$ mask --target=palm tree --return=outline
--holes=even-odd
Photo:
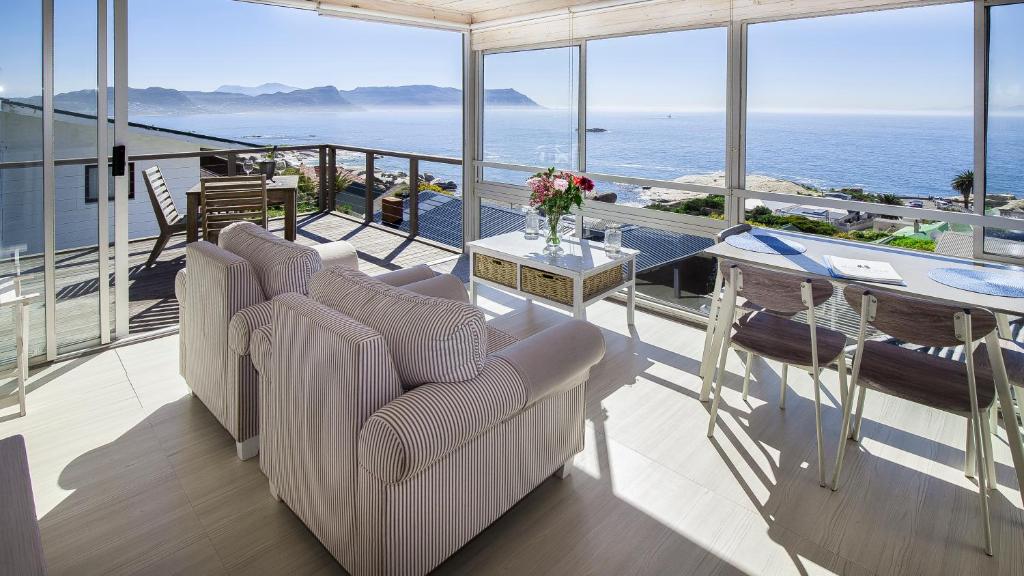
[[[964,170],[956,175],[951,182],[951,188],[959,193],[963,196],[965,209],[969,208],[969,203],[970,197],[973,191],[973,187],[974,175],[973,170]]]

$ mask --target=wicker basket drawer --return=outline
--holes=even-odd
[[[521,287],[522,291],[533,295],[569,306],[573,305],[573,294],[574,286],[572,278],[547,272],[522,265],[520,275]]]
[[[516,277],[516,264],[512,262],[482,254],[475,254],[473,258],[473,275],[478,278],[492,282],[512,288],[517,288]]]
[[[617,266],[586,278],[583,283],[584,301],[588,300],[597,295],[623,284],[624,274],[622,266]]]

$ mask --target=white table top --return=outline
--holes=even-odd
[[[963,290],[935,282],[927,275],[930,270],[938,268],[972,268],[985,267],[1019,271],[1024,285],[1024,271],[1016,267],[953,257],[930,253],[905,250],[879,245],[840,240],[834,238],[775,230],[757,229],[760,234],[770,234],[798,242],[806,247],[806,252],[795,255],[777,255],[747,251],[723,242],[706,249],[705,253],[727,260],[753,264],[782,271],[804,273],[817,277],[824,277],[838,283],[847,284],[852,282],[832,277],[822,258],[826,255],[857,259],[889,262],[904,279],[906,286],[877,284],[881,288],[896,291],[951,305],[981,307],[997,313],[1024,316],[1024,298],[1016,298],[986,295]]]
[[[532,240],[527,239],[522,231],[516,231],[467,243],[470,247],[495,254],[505,255],[520,261],[534,262],[538,265],[557,268],[579,274],[611,265],[615,263],[624,263],[634,259],[638,251],[622,247],[620,255],[612,256],[605,252],[603,243],[577,238],[563,238],[561,245],[564,253],[555,257],[549,256],[543,252],[546,244],[543,236]]]

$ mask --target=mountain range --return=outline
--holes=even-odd
[[[360,87],[350,90],[339,90],[333,86],[328,86],[300,89],[280,84],[265,84],[257,87],[223,86],[212,92],[188,91],[157,87],[143,88],[129,88],[129,112],[134,115],[153,115],[243,112],[286,109],[353,110],[368,108],[454,107],[462,105],[462,91],[455,88],[424,85],[373,87]],[[95,113],[96,90],[81,90],[54,95],[54,108],[74,112]],[[514,89],[495,89],[485,91],[485,104],[493,106],[539,108],[536,102]],[[16,100],[26,103],[39,105],[42,99],[38,96]],[[113,90],[108,88],[108,98],[113,111]]]

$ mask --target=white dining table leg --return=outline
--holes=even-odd
[[[998,332],[994,330],[986,336],[986,346],[992,368],[998,397],[1007,433],[1007,440],[1009,445],[1021,495],[1024,497],[1024,448],[1010,391],[1009,381],[1003,359]]]
[[[717,360],[722,338],[722,331],[718,329],[718,325],[721,309],[722,288],[724,281],[723,275],[720,269],[716,272],[716,278],[713,292],[706,333],[703,354],[699,373],[703,380],[700,396],[700,401],[704,402],[708,401],[711,387],[711,378],[715,369],[713,362]]]

